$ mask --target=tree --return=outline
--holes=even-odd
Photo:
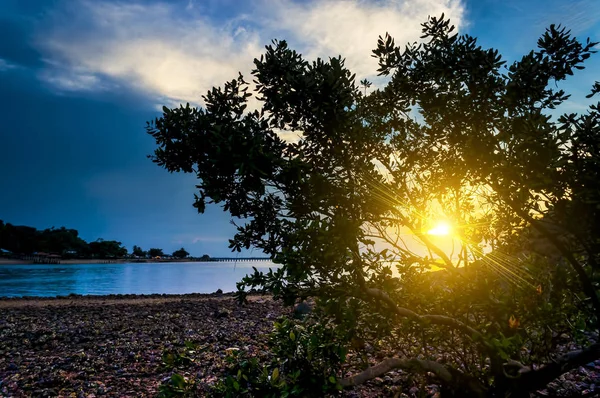
[[[584,339],[581,332],[597,330],[600,316],[596,276],[600,254],[599,225],[600,105],[592,105],[585,115],[568,114],[556,118],[549,113],[569,97],[553,86],[573,74],[594,51],[594,43],[577,41],[566,29],[552,25],[538,41],[538,48],[507,67],[496,50],[482,48],[472,36],[453,34],[453,28],[443,16],[423,23],[423,42],[398,47],[390,36],[380,38],[373,53],[388,84],[367,94],[365,80],[362,91],[340,57],[307,62],[283,41],[273,41],[252,72],[261,109],[248,112],[249,86],[242,76],[206,93],[204,109],[185,106],[168,110],[147,127],[158,146],[151,160],[171,172],[195,173],[199,179],[194,205],[201,214],[207,204],[220,204],[236,220],[237,232],[229,246],[236,251],[256,246],[282,267],[266,274],[257,271],[237,284],[241,301],[253,289],[268,290],[288,304],[310,297],[319,299],[312,322],[335,331],[325,333],[323,328],[285,329],[274,348],[315,341],[301,337],[308,332],[331,341],[319,347],[335,347],[335,355],[325,355],[328,368],[312,368],[294,355],[307,350],[291,350],[280,386],[289,381],[308,389],[318,379],[324,388],[350,387],[398,368],[435,376],[450,391],[462,396],[525,395],[565,372],[600,356],[598,337]],[[351,377],[342,377],[339,365],[357,337],[388,358]],[[559,356],[557,336],[566,334],[580,342],[582,350]],[[283,142],[277,131],[294,131],[302,136],[298,142]],[[444,238],[435,235],[450,228],[435,225],[441,220],[451,225],[452,235]],[[534,246],[541,241],[554,249],[540,253]],[[301,367],[306,378],[298,381],[293,366]],[[275,360],[270,370],[283,365]],[[597,82],[591,95],[600,92]]]
[[[39,243],[39,233],[35,228],[26,226],[16,226],[9,223],[5,223],[2,234],[2,241],[1,246],[6,249],[14,253],[27,254],[31,254],[37,251],[41,251],[42,249]]]
[[[132,253],[134,256],[141,257],[145,257],[146,255],[146,251],[143,251],[141,248],[141,247],[135,245],[134,244]]]
[[[160,257],[164,256],[163,250],[158,248],[152,248],[148,250],[148,255],[149,253],[150,257]]]
[[[211,257],[209,255],[205,254],[201,257],[200,256],[200,261],[206,262],[211,261]]]
[[[119,258],[123,257],[127,255],[127,249],[123,247],[121,242],[99,239],[95,241],[89,243],[89,248],[93,257],[102,259],[113,258]]]
[[[75,252],[78,254],[84,253],[87,248],[87,243],[78,236],[78,231],[74,229],[67,229],[64,226],[58,229],[52,228],[37,232],[38,250],[41,251],[55,253],[64,255],[69,254],[66,252]]]
[[[7,245],[7,238],[8,240],[7,231],[7,227],[2,219],[1,221],[0,219],[0,249]]]
[[[189,254],[182,246],[182,248],[172,253],[173,257],[180,258],[185,258],[189,256]]]

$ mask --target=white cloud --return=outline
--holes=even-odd
[[[107,87],[102,83],[100,77],[92,73],[78,72],[74,70],[55,69],[50,71],[42,71],[39,75],[40,78],[50,84],[62,91],[74,92],[75,91],[104,91]]]
[[[285,0],[279,0],[273,4],[271,18],[264,23],[274,31],[282,31],[286,37],[290,34],[294,41],[301,45],[301,49],[308,59],[341,55],[346,59],[346,65],[359,77],[376,75],[377,60],[371,57],[371,51],[375,48],[378,36],[382,36],[388,31],[400,45],[418,40],[421,33],[421,23],[425,22],[429,16],[438,16],[444,13],[452,19],[453,24],[460,27],[463,23],[464,7],[459,0],[427,0],[335,1],[318,1],[300,4]]]
[[[199,235],[192,233],[180,233],[173,236],[171,242],[177,244],[181,245],[185,245],[201,243],[216,243],[223,242],[227,243],[230,238],[228,237],[211,236]]]
[[[10,63],[4,59],[0,58],[0,72],[2,72],[18,67],[15,65]]]
[[[235,77],[240,65],[249,65],[259,48],[257,38],[247,37],[242,41],[235,39],[226,28],[211,25],[210,21],[200,18],[192,20],[181,20],[170,6],[160,4],[148,6],[100,2],[81,2],[72,15],[61,12],[54,15],[52,23],[61,23],[48,34],[41,37],[39,43],[54,60],[55,65],[41,77],[48,82],[57,83],[57,87],[70,89],[77,86],[59,75],[66,67],[77,77],[77,70],[87,70],[97,75],[114,79],[133,88],[176,100],[198,103],[202,94],[214,84]],[[87,79],[90,87],[102,80]],[[82,80],[80,76],[73,79],[78,82]]]
[[[553,24],[560,24],[569,29],[575,34],[580,34],[591,28],[594,28],[600,21],[600,3],[596,0],[573,0],[568,2],[558,2],[549,6],[542,16],[537,21],[537,28],[541,31]]]
[[[278,128],[274,128],[273,131],[274,131],[278,134],[280,138],[287,142],[292,143],[298,142],[301,138],[302,136],[302,132],[300,131],[293,131],[283,130]]]
[[[197,236],[192,239],[192,243],[205,242],[228,242],[229,238],[221,237],[216,237],[208,236],[210,237],[204,236]]]
[[[186,14],[181,13],[184,8],[165,3],[144,4],[83,0],[76,2],[64,2],[70,7],[55,10],[48,18],[46,27],[38,37],[39,47],[52,62],[39,77],[63,91],[106,89],[107,78],[124,86],[143,91],[168,104],[183,102],[201,104],[201,97],[209,89],[237,76],[238,70],[248,76],[254,58],[262,53],[264,46],[274,38],[286,39],[308,59],[341,55],[347,58],[347,65],[360,77],[373,76],[376,72],[376,60],[370,57],[378,36],[390,32],[399,44],[419,39],[421,24],[430,15],[440,15],[443,11],[457,27],[463,24],[464,7],[459,0],[375,0],[371,2],[361,0],[337,1],[315,0],[301,4],[290,0],[254,0],[246,13],[224,21],[217,21],[202,14],[195,1],[189,1]]]

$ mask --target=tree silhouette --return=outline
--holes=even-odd
[[[185,258],[189,256],[189,252],[187,252],[182,246],[182,248],[178,250],[173,252],[173,257],[180,258]]]
[[[163,250],[159,248],[152,248],[148,250],[148,255],[149,253],[150,257],[160,257],[164,256]]]
[[[134,245],[133,247],[132,254],[139,257],[145,257],[146,255],[146,251],[143,251],[141,248],[141,247]]]
[[[194,207],[202,213],[207,203],[221,204],[239,222],[230,246],[233,250],[260,248],[282,267],[266,274],[256,271],[238,284],[240,301],[253,289],[268,290],[288,304],[316,296],[318,310],[299,328],[287,322],[273,345],[280,359],[266,365],[268,375],[276,369],[280,384],[264,384],[281,394],[290,382],[304,391],[328,391],[360,384],[396,367],[434,376],[445,385],[446,392],[464,396],[516,396],[534,391],[566,371],[599,357],[600,344],[586,341],[583,350],[560,356],[552,336],[565,334],[573,338],[598,328],[600,309],[595,278],[600,253],[599,214],[600,117],[598,104],[583,115],[568,114],[555,119],[548,113],[569,97],[554,85],[573,74],[594,51],[595,42],[579,43],[566,29],[551,25],[537,42],[539,47],[508,67],[495,49],[483,49],[472,36],[453,34],[454,27],[443,16],[423,23],[423,42],[398,47],[391,36],[380,37],[373,55],[379,59],[379,74],[388,77],[387,85],[370,93],[362,92],[341,57],[307,62],[284,41],[273,41],[252,72],[261,109],[248,112],[249,86],[242,76],[206,93],[204,110],[184,106],[168,110],[147,127],[158,145],[152,160],[168,170],[195,173],[198,178]],[[349,378],[342,374],[343,352],[367,344],[384,359]],[[452,224],[452,233],[445,238],[432,234],[439,220]],[[533,250],[534,239],[546,241],[558,255]],[[284,142],[277,133],[282,130],[301,133],[299,142]],[[259,371],[249,387],[261,381]]]

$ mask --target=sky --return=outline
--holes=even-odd
[[[202,96],[207,90],[237,76],[238,71],[248,76],[254,58],[259,56],[272,39],[285,39],[307,59],[342,55],[359,80],[376,76],[376,60],[370,57],[378,36],[390,32],[398,44],[419,39],[421,24],[429,17],[445,13],[460,32],[476,36],[484,47],[496,47],[509,62],[534,49],[538,38],[551,23],[567,25],[577,37],[600,41],[600,0],[579,0],[225,0],[120,1],[104,0],[4,0],[0,1],[0,201],[0,219],[16,225],[29,225],[40,229],[64,226],[77,229],[88,242],[100,238],[121,241],[130,251],[133,245],[162,248],[168,253],[184,246],[192,255],[229,256],[228,240],[236,232],[227,213],[213,206],[200,216],[192,206],[195,180],[193,175],[170,174],[147,159],[156,146],[151,136],[145,133],[145,122],[159,116],[162,105],[175,106],[182,102],[202,106]],[[564,88],[574,95],[562,111],[584,112],[588,102],[585,98],[595,80],[600,80],[600,54],[596,54]]]

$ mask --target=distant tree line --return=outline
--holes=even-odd
[[[58,254],[65,258],[97,258],[101,259],[116,258],[122,258],[128,256],[128,251],[119,241],[99,239],[88,243],[80,237],[78,231],[74,229],[68,229],[63,226],[57,229],[53,227],[48,229],[40,230],[29,226],[13,225],[0,220],[0,248],[15,255],[30,255],[36,253]],[[147,258],[165,257],[163,250],[159,248],[152,248],[147,251],[142,250],[139,246],[134,246],[131,255],[136,257]],[[183,247],[173,252],[172,257],[179,258],[189,258],[189,253]],[[202,257],[210,259],[207,254]]]
[[[102,259],[130,257],[142,258],[171,257],[183,259],[189,257],[190,253],[183,248],[176,250],[170,255],[164,253],[163,249],[155,248],[144,250],[139,246],[134,246],[130,255],[122,243],[115,240],[98,239],[89,243],[79,237],[79,232],[75,229],[69,229],[64,227],[39,230],[33,227],[22,225],[13,225],[0,220],[0,255],[30,255],[36,253],[58,254],[65,258],[95,258]],[[211,261],[210,255],[206,254],[199,258],[200,261]]]
[[[68,229],[63,226],[57,229],[53,227],[48,229],[41,230],[28,226],[14,225],[0,221],[0,248],[15,254],[25,255],[29,255],[42,252],[47,253],[58,254],[64,257],[85,258],[116,258],[126,256],[128,252],[120,241],[98,239],[89,243],[79,237],[78,231],[74,229]]]
[[[146,251],[137,245],[133,245],[132,255],[136,257],[144,258],[148,257],[153,258],[160,257],[164,257],[165,255],[162,249],[158,248],[151,248]],[[171,257],[180,258],[180,259],[189,257],[190,253],[188,252],[182,247],[172,253]]]

